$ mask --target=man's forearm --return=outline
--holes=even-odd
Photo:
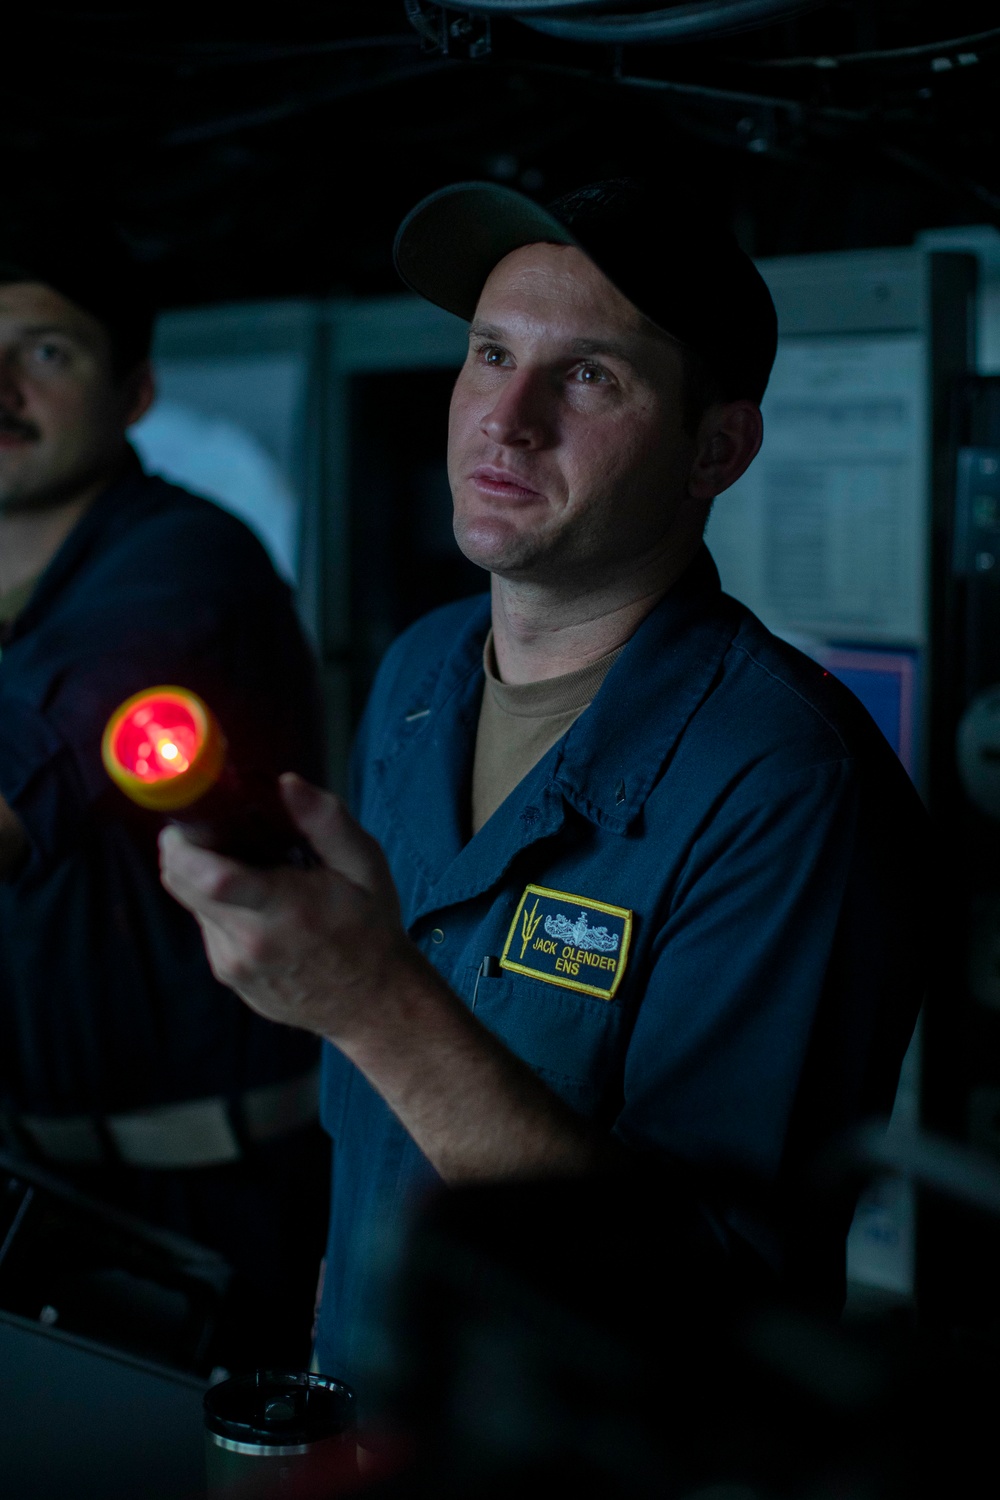
[[[160,836],[166,887],[199,919],[215,976],[238,992],[260,1015],[324,1035],[363,1073],[446,1182],[586,1170],[600,1164],[613,1150],[608,1140],[568,1107],[475,1019],[404,932],[389,868],[378,845],[352,820],[340,800],[289,776],[281,784],[290,814],[323,862],[312,870],[250,868],[190,844],[173,828]]]
[[[479,1024],[420,953],[413,949],[392,973],[392,1000],[357,1035],[328,1038],[355,1064],[390,1107],[442,1178],[449,1183],[547,1172],[576,1173],[597,1167],[609,1154],[610,1144],[538,1079],[531,1069]]]
[[[28,850],[29,842],[22,824],[5,799],[0,796],[0,881],[6,880],[15,874]]]

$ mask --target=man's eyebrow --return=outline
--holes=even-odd
[[[566,345],[566,352],[576,357],[610,356],[618,358],[632,365],[636,365],[636,351],[623,342],[601,337],[588,338],[582,337],[570,340]],[[469,338],[484,338],[504,343],[508,336],[502,330],[493,325],[481,323],[472,323],[469,330]]]
[[[55,334],[75,340],[82,343],[86,341],[85,336],[79,331],[65,324],[53,323],[43,323],[39,324],[23,324],[18,330],[19,336],[30,337],[37,337]]]
[[[600,338],[579,338],[571,341],[570,346],[572,352],[580,356],[593,356],[610,355],[632,364],[636,363],[636,351],[627,345],[614,339]]]
[[[486,338],[501,341],[505,338],[503,331],[492,325],[474,322],[469,326],[469,338],[477,337]]]

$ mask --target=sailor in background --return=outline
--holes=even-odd
[[[0,1046],[0,1092],[7,1147],[27,1154],[89,1193],[221,1250],[237,1269],[236,1287],[216,1355],[224,1363],[302,1362],[308,1357],[308,1324],[326,1217],[327,1151],[317,1122],[316,1039],[253,1015],[211,976],[195,923],[163,893],[157,874],[155,818],[134,808],[108,781],[100,761],[102,725],[121,700],[146,687],[177,682],[200,693],[211,704],[244,762],[323,775],[315,669],[285,587],[250,530],[217,507],[143,472],[125,434],[154,398],[148,357],[153,308],[122,247],[105,228],[8,216],[0,226]]]

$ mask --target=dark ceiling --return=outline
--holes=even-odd
[[[544,200],[594,177],[631,173],[669,184],[681,173],[729,215],[744,245],[757,255],[909,242],[917,228],[941,224],[1000,221],[996,119],[1000,63],[1000,14],[995,1],[829,0],[781,22],[700,43],[618,46],[545,37],[510,15],[486,21],[454,4],[446,15],[430,0],[361,0],[320,5],[288,2],[259,20],[213,5],[102,9],[40,6],[3,29],[2,128],[7,187],[65,205],[67,235],[79,221],[79,201],[105,203],[153,273],[165,304],[314,292],[395,290],[389,252],[394,225],[420,194],[452,180],[476,176],[511,183]],[[631,11],[666,7],[666,0],[627,0]]]

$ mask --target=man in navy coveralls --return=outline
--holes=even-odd
[[[825,1141],[865,1117],[888,1114],[920,995],[926,927],[924,813],[897,759],[849,692],[724,594],[701,535],[713,500],[744,472],[762,441],[759,405],[776,348],[776,316],[763,280],[729,235],[627,183],[583,189],[545,212],[509,189],[466,183],[433,195],[409,215],[396,242],[397,268],[416,291],[471,320],[469,352],[452,396],[449,461],[459,547],[492,575],[492,596],[460,601],[416,623],[386,654],[358,737],[352,811],[293,776],[283,782],[287,805],[324,860],[325,869],[260,873],[193,848],[174,830],[161,841],[166,884],[200,919],[215,970],[258,1010],[326,1037],[323,1118],[334,1144],[333,1197],[317,1355],[319,1368],[352,1376],[373,1222],[392,1222],[424,1185],[586,1171],[642,1158],[731,1170],[749,1184],[716,1208],[726,1237],[818,1304],[838,1304],[850,1204],[807,1215],[794,1206],[803,1173]]]

